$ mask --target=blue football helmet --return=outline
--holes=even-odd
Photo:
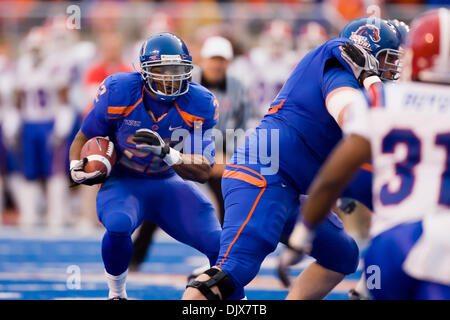
[[[176,35],[169,33],[160,33],[149,38],[142,46],[140,53],[140,72],[147,86],[159,99],[167,101],[174,101],[180,96],[188,92],[193,69],[192,58],[185,43]]]
[[[397,20],[398,19],[394,19],[392,20],[388,20],[388,22],[396,27],[399,32],[400,36],[401,45],[405,45],[406,43],[407,36],[410,29],[408,25],[405,22]]]
[[[354,43],[362,47],[376,57],[379,62],[380,78],[384,80],[397,80],[400,73],[400,52],[399,48],[401,44],[401,36],[399,31],[394,25],[383,19],[374,17],[362,17],[354,20],[347,24],[343,29],[340,36],[349,39]]]

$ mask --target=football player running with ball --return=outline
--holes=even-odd
[[[193,147],[194,143],[183,143],[183,153],[174,148],[175,143],[192,142],[203,132],[216,124],[218,116],[218,106],[214,95],[201,85],[190,81],[192,72],[192,58],[184,42],[172,33],[162,33],[151,37],[144,43],[140,52],[140,72],[117,73],[105,79],[98,91],[92,111],[88,114],[70,149],[70,173],[72,180],[76,183],[89,185],[103,183],[97,197],[97,215],[106,230],[102,243],[102,254],[109,291],[109,299],[126,299],[126,277],[133,249],[131,235],[143,220],[151,220],[174,238],[201,251],[209,258],[211,264],[215,263],[219,251],[220,225],[210,201],[200,191],[192,181],[207,182],[211,171],[214,157],[214,140],[202,139],[199,147]],[[84,144],[91,138],[97,136],[108,137],[114,144],[118,159],[109,177],[99,172],[83,172],[86,160],[80,159],[80,152]],[[175,136],[184,138],[180,142],[171,138]]]

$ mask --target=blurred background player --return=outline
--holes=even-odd
[[[8,46],[4,43],[0,41],[0,226],[3,222],[4,215],[6,212],[6,207],[8,184],[7,180],[8,170],[8,156],[9,152],[5,143],[4,131],[6,130],[5,125],[8,127],[7,120],[13,121],[11,117],[13,83],[12,78],[12,67],[9,55],[10,54]]]
[[[69,100],[69,71],[62,51],[53,35],[52,30],[44,27],[39,27],[31,30],[24,43],[24,52],[18,61],[15,79],[17,107],[21,116],[20,148],[23,162],[21,166],[26,179],[21,187],[20,198],[21,205],[20,220],[21,227],[32,227],[39,223],[39,216],[43,208],[46,208],[48,225],[53,231],[60,231],[67,216],[67,184],[65,172],[67,148],[67,139],[73,126],[74,113]],[[40,197],[44,189],[46,197]]]
[[[2,188],[0,197],[3,207],[0,206],[0,209],[3,213],[3,221],[7,224],[13,224],[17,223],[17,215],[20,211],[20,195],[23,178],[20,172],[20,146],[19,142],[20,120],[20,115],[14,104],[14,85],[15,63],[12,57],[11,47],[9,43],[5,41],[0,44],[0,128],[0,146],[1,150],[0,155],[0,171]],[[6,213],[12,213],[7,216]]]
[[[110,76],[101,84],[94,102],[94,107],[85,119],[70,149],[71,167],[70,171],[73,182],[83,184],[102,184],[96,200],[99,219],[106,229],[102,243],[102,254],[109,291],[109,299],[127,299],[126,280],[133,249],[131,235],[143,220],[151,220],[174,238],[197,249],[208,257],[211,264],[217,259],[220,230],[220,226],[212,205],[192,181],[207,182],[214,162],[214,140],[203,138],[200,150],[196,150],[194,139],[205,130],[212,128],[216,124],[218,104],[213,94],[203,87],[191,81],[192,59],[184,42],[174,34],[162,33],[150,37],[142,46],[140,54],[141,72],[123,72]],[[109,178],[96,172],[92,173],[84,172],[85,159],[79,160],[81,148],[88,140],[97,136],[107,136],[114,142],[118,160]],[[173,134],[183,139],[183,153],[171,147],[177,142]]]
[[[449,208],[450,204],[449,190],[450,116],[450,10],[442,9],[429,11],[413,21],[406,45],[402,76],[403,82],[382,87],[377,85],[372,86],[368,98],[361,95],[348,112],[344,125],[346,137],[336,148],[311,186],[310,197],[303,208],[303,221],[297,225],[290,239],[290,244],[298,250],[307,251],[314,247],[314,231],[323,220],[339,194],[351,180],[361,164],[372,159],[374,166],[374,181],[373,186],[375,210],[372,221],[371,232],[372,240],[365,257],[366,279],[377,277],[367,288],[374,299],[426,300],[431,299],[445,300],[450,299],[450,239],[448,231],[450,224]],[[374,271],[368,266],[376,266],[378,271]]]
[[[301,27],[296,38],[296,47],[298,55],[296,59],[301,59],[308,53],[312,50],[328,41],[329,38],[328,33],[324,26],[317,22],[308,22]]]
[[[260,36],[258,46],[251,49],[248,54],[248,72],[241,74],[242,78],[249,77],[247,81],[252,99],[252,103],[253,109],[252,118],[248,125],[249,128],[255,128],[264,116],[267,111],[267,107],[279,92],[285,80],[290,74],[298,60],[294,47],[294,40],[291,26],[288,22],[281,20],[276,20],[268,22]]]

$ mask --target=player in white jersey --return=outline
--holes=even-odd
[[[330,38],[327,31],[324,26],[317,22],[308,22],[301,27],[298,34],[296,38],[296,47],[298,54],[297,60],[300,60],[308,53],[315,48],[321,45],[326,42]]]
[[[297,225],[290,239],[290,244],[298,250],[308,251],[313,244],[314,230],[326,216],[329,210],[361,164],[372,159],[374,168],[373,192],[375,209],[371,227],[371,243],[365,255],[365,273],[370,294],[374,299],[450,299],[450,89],[450,11],[442,8],[425,13],[413,22],[406,47],[402,77],[406,82],[371,87],[368,98],[361,95],[358,101],[349,108],[344,125],[346,137],[336,148],[316,178],[309,191],[310,196],[303,208],[303,221]]]
[[[8,138],[4,135],[8,136],[9,132],[15,131],[14,124],[10,110],[11,102],[11,91],[12,84],[11,69],[11,63],[6,55],[0,55],[0,225],[2,222],[2,214],[4,210],[5,202],[4,196],[6,187],[8,186],[6,179],[11,170],[11,154],[8,145]]]
[[[21,192],[21,199],[20,225],[24,227],[35,226],[39,221],[39,213],[42,202],[41,191],[41,181],[45,182],[47,217],[49,227],[56,231],[62,227],[65,211],[68,207],[66,196],[67,184],[65,173],[67,147],[64,149],[65,140],[71,131],[74,118],[68,99],[69,74],[64,60],[54,46],[53,28],[48,27],[33,28],[25,40],[25,52],[18,60],[15,83],[17,95],[17,106],[19,110],[22,124],[20,142],[22,161],[22,172],[26,179]]]
[[[20,114],[14,106],[14,77],[15,65],[11,58],[10,51],[10,44],[4,42],[0,51],[4,52],[0,57],[0,183],[0,187],[3,191],[0,190],[0,194],[7,193],[11,196],[13,207],[21,211],[19,199],[23,178],[19,170],[19,149],[18,138],[20,127]],[[2,210],[1,202],[5,206],[4,199],[0,201],[0,213]]]
[[[249,70],[242,70],[243,74],[235,73],[236,77],[251,77],[251,79],[244,79],[245,82],[249,84],[249,91],[252,100],[253,112],[253,118],[249,121],[248,128],[255,128],[267,112],[268,107],[282,87],[285,81],[293,70],[298,61],[298,57],[294,49],[294,41],[291,28],[287,22],[279,20],[274,20],[267,25],[260,38],[260,45],[250,50],[248,56]]]

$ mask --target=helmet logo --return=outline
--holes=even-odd
[[[354,43],[363,47],[367,50],[372,51],[372,48],[371,41],[375,47],[378,49],[379,45],[375,44],[381,40],[380,36],[380,32],[379,28],[373,25],[364,25],[359,27],[356,31],[351,33],[353,34],[348,38],[354,42]]]
[[[181,59],[180,55],[161,55],[161,61],[166,63],[169,62],[178,63],[182,60]]]

